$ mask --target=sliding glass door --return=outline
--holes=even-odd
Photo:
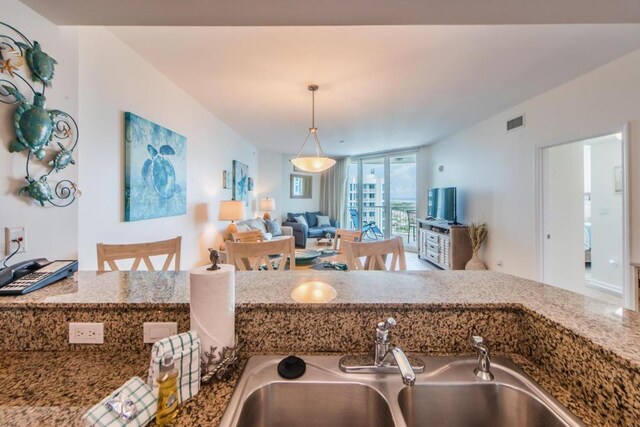
[[[410,248],[416,246],[416,199],[417,191],[416,152],[403,152],[353,159],[349,169],[347,202],[351,220],[350,227],[354,229],[363,229],[365,240],[372,240],[388,238],[392,236],[401,236],[406,246]]]
[[[412,247],[416,247],[417,227],[416,202],[417,194],[417,178],[416,153],[397,156],[389,157],[389,178],[390,236],[399,236],[403,238],[405,246]]]

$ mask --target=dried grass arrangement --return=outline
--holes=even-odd
[[[467,230],[470,240],[473,252],[476,253],[478,252],[482,245],[486,241],[487,235],[487,223],[470,223]]]

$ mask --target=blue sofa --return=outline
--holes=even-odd
[[[283,221],[282,225],[287,226],[292,228],[296,247],[302,248],[306,247],[307,238],[319,238],[324,236],[328,233],[334,236],[339,224],[335,219],[330,219],[331,226],[318,227],[317,216],[323,214],[319,212],[287,213],[287,218]],[[294,217],[301,215],[305,217],[309,226],[297,222]]]

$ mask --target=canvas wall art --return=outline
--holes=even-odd
[[[240,200],[245,201],[245,205],[249,206],[248,205],[248,165],[242,163],[234,159],[232,170],[233,181],[232,198],[234,200]]]
[[[187,181],[186,168],[186,138],[181,135],[130,112],[125,112],[125,221],[135,221],[186,214],[186,185]]]

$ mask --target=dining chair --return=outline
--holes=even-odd
[[[261,230],[257,230],[250,230],[252,231],[236,232],[231,233],[232,241],[237,242],[249,243],[256,242],[264,242],[264,237]]]
[[[98,272],[105,272],[105,262],[112,271],[120,271],[115,261],[130,259],[134,260],[132,265],[129,271],[137,271],[143,261],[148,271],[156,271],[150,257],[166,255],[165,261],[162,267],[162,271],[168,271],[171,264],[175,259],[174,268],[175,272],[180,270],[181,243],[181,235],[176,238],[162,241],[144,243],[126,244],[111,244],[97,243]]]
[[[295,245],[293,235],[288,238],[264,242],[237,242],[231,241],[226,243],[227,262],[235,267],[238,271],[260,270],[263,265],[268,270],[275,271],[272,262],[279,259],[278,271],[284,271],[286,263],[289,258],[289,270],[295,269]],[[276,255],[280,258],[271,258],[272,255]]]
[[[368,242],[351,242],[345,241],[345,246],[347,257],[347,263],[349,270],[387,270],[386,261],[389,254],[392,256],[388,271],[399,270],[403,271],[406,270],[406,261],[403,242],[401,237],[397,236],[387,240]],[[364,256],[365,264],[361,263]]]
[[[333,249],[336,251],[340,250],[342,243],[347,241],[354,242],[358,242],[362,241],[363,230],[355,230],[337,229],[335,235]]]

